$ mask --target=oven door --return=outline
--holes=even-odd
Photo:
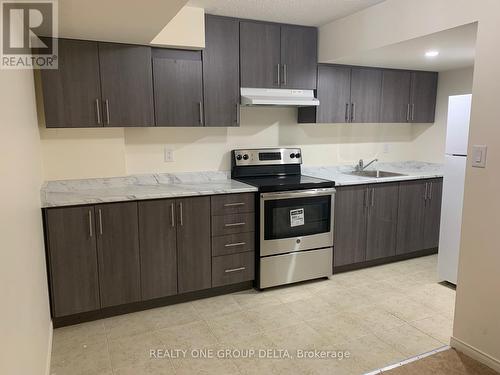
[[[260,256],[266,256],[319,248],[332,247],[333,243],[333,232],[334,188],[326,188],[268,193],[263,193],[260,197]]]

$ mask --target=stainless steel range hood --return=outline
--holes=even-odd
[[[272,106],[319,106],[319,100],[315,98],[313,90],[278,89],[241,88],[241,105],[246,106],[268,105]]]

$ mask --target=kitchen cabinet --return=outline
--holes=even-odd
[[[417,71],[411,73],[411,84],[410,101],[411,107],[410,109],[411,113],[409,121],[415,123],[432,123],[435,119],[435,111],[437,91],[438,73],[434,72],[427,72]]]
[[[399,183],[385,183],[381,184],[375,184],[367,186],[367,224],[366,261],[394,256],[396,252],[396,234],[398,219],[398,203]]]
[[[98,205],[95,208],[99,273],[99,279],[101,302],[101,307],[109,307],[139,301],[141,298],[138,219],[137,202],[124,202]]]
[[[317,123],[340,123],[349,122],[350,116],[349,105],[350,107],[350,99],[351,69],[348,67],[342,67],[323,65],[318,65],[318,83],[317,96],[320,101],[320,106],[314,111],[317,111]]]
[[[363,184],[358,186],[346,186],[338,187],[336,194],[335,201],[334,238],[334,267],[343,266],[358,263],[365,261],[366,255],[367,223],[366,209],[367,189]]]
[[[351,90],[350,101],[351,105],[350,112],[350,122],[355,123],[378,123],[380,119],[380,97],[382,81],[382,71],[378,69],[362,68],[352,68],[351,77]]]
[[[211,276],[211,233],[210,197],[197,197],[193,198],[185,198],[177,200],[177,213],[178,217],[177,228],[178,268],[178,292],[183,293],[210,288],[212,283]]]
[[[176,201],[172,199],[170,200],[161,200],[143,201],[138,203],[139,227],[140,255],[141,277],[141,288],[142,300],[146,300],[168,296],[177,294],[177,227],[175,209]]]
[[[43,101],[45,124],[46,128],[85,127],[103,127],[102,119],[101,92],[99,70],[98,42],[64,39],[58,39],[58,69],[43,69],[39,71],[43,96]]]
[[[411,76],[411,72],[407,71],[391,70],[384,70],[382,76],[382,87],[381,100],[380,121],[383,123],[403,123],[409,121],[410,109],[410,98]]]
[[[442,179],[432,179],[430,180],[420,180],[400,182],[399,198],[398,221],[396,254],[406,254],[422,250],[435,248],[438,247],[442,188]]]
[[[239,111],[240,89],[239,28],[239,23],[237,19],[205,15],[205,48],[202,52],[203,59],[203,79],[205,126],[238,126],[240,121]]]
[[[151,51],[151,47],[133,45],[99,42],[99,54],[104,126],[117,127],[131,127],[154,126],[154,114]]]
[[[248,21],[240,21],[240,63],[241,87],[266,88],[309,89],[316,89],[317,37],[317,28]]]
[[[100,309],[97,253],[96,244],[96,235],[94,217],[94,207],[88,207],[54,208],[47,211],[45,217],[45,225],[48,249],[47,254],[50,284],[52,311],[53,316],[58,317]]]
[[[156,126],[203,126],[203,92],[201,52],[197,51],[181,51],[157,48],[153,50],[153,64],[155,114]]]

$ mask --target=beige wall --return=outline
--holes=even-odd
[[[473,97],[469,143],[469,151],[472,144],[488,144],[488,163],[485,169],[472,168],[469,161],[466,177],[461,247],[453,345],[480,359],[500,371],[500,274],[498,270],[500,263],[498,229],[500,225],[500,198],[498,194],[498,184],[500,177],[500,130],[498,124],[498,84],[500,80],[500,54],[498,50],[498,25],[500,21],[500,2],[493,0],[470,1],[466,0],[389,0],[358,14],[322,27],[320,31],[320,56],[323,62],[341,56],[347,56],[363,49],[369,49],[424,35],[463,24],[479,21],[472,93]]]
[[[2,306],[0,310],[0,374],[30,374],[34,375],[46,373],[51,333],[42,229],[39,191],[42,180],[40,143],[37,125],[33,84],[33,73],[29,71],[12,71],[0,70],[0,126],[1,130],[0,145],[0,195],[2,199],[2,206],[0,218],[0,298]]]

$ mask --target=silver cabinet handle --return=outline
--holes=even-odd
[[[202,126],[203,124],[203,109],[202,102],[198,102],[199,108],[199,122]]]
[[[356,103],[351,103],[351,122],[354,122],[355,120],[356,113],[355,108]]]
[[[369,190],[370,189],[366,188],[364,194],[364,207],[367,208],[368,206],[369,194]]]
[[[348,122],[349,122],[349,103],[346,103],[345,114],[345,121]]]
[[[175,227],[175,219],[174,204],[171,204],[171,226],[172,228]]]
[[[408,103],[407,106],[406,121],[408,122],[410,118],[410,103]]]
[[[411,119],[413,122],[414,118],[415,109],[415,105],[413,102],[411,112]]]
[[[429,189],[428,200],[431,200],[432,198],[432,190],[433,184],[431,181],[429,184]]]
[[[286,86],[287,84],[287,64],[283,64],[283,85]]]
[[[101,209],[98,210],[99,220],[99,227],[100,235],[104,234],[103,233],[103,228],[102,217],[102,213]]]
[[[239,103],[236,103],[236,124],[239,124],[240,122],[240,107]]]
[[[106,124],[110,125],[110,116],[109,105],[109,101],[107,98],[105,101],[106,118]]]
[[[233,223],[225,224],[225,227],[229,227],[242,226],[247,224],[244,222],[239,222],[237,223]]]
[[[92,214],[91,210],[88,211],[89,227],[89,237],[91,238],[93,237],[92,220]]]
[[[243,202],[237,202],[235,203],[230,203],[224,204],[224,207],[228,207],[239,206],[245,205],[245,203]]]
[[[227,273],[230,273],[235,272],[242,271],[246,269],[246,267],[241,267],[237,268],[231,269],[227,269],[223,272]]]
[[[426,182],[425,186],[424,201],[427,201],[428,197],[428,183]]]
[[[375,199],[375,190],[376,189],[372,188],[372,193],[371,202],[371,206],[374,207]]]
[[[179,204],[179,209],[180,221],[180,225],[183,226],[183,206],[181,201]]]
[[[279,86],[281,82],[280,75],[280,65],[278,62],[277,67],[277,85]]]
[[[239,242],[237,243],[231,243],[223,245],[226,247],[231,247],[242,246],[246,245],[246,242]]]
[[[99,99],[97,99],[95,100],[96,110],[97,124],[101,124],[101,119],[100,108]]]

